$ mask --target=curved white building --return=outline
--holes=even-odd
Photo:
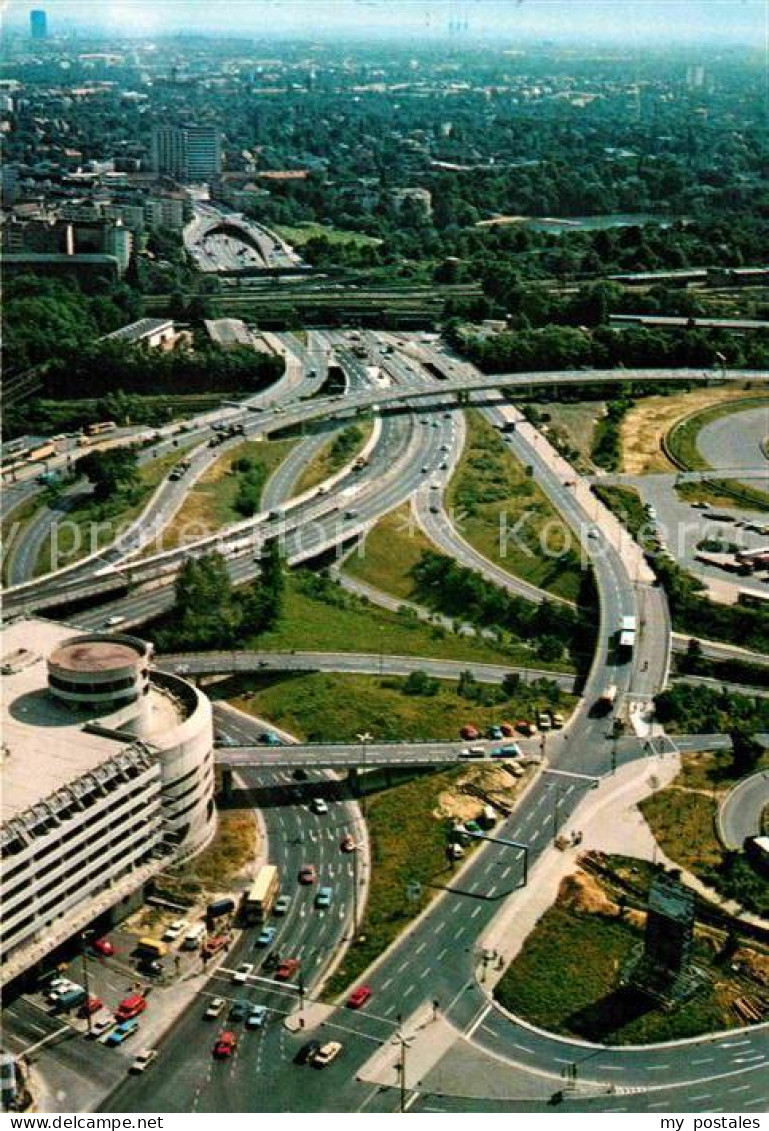
[[[9,982],[97,918],[111,911],[117,919],[151,875],[206,846],[215,830],[212,706],[205,695],[179,677],[151,670],[152,645],[134,636],[103,633],[74,634],[67,626],[37,619],[14,622],[3,630],[2,667],[4,679],[2,789],[2,926],[0,930],[0,981]]]

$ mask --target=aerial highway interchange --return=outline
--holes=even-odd
[[[164,481],[126,538],[59,572],[33,579],[27,570],[44,527],[33,523],[16,555],[5,603],[9,614],[59,608],[104,585],[103,600],[72,618],[80,627],[139,626],[172,605],[174,573],[187,554],[219,548],[236,584],[258,575],[261,544],[278,532],[289,565],[311,560],[322,551],[349,545],[387,512],[410,499],[418,523],[441,550],[528,600],[542,601],[547,595],[489,562],[461,538],[445,508],[444,492],[465,443],[463,405],[476,403],[496,427],[517,423],[504,437],[515,457],[534,469],[534,476],[570,529],[578,533],[598,586],[602,625],[593,662],[568,728],[548,739],[546,767],[518,809],[495,831],[499,840],[527,845],[529,876],[552,844],[554,797],[557,827],[570,823],[611,766],[651,756],[643,736],[615,741],[605,719],[592,718],[590,707],[612,683],[625,709],[647,704],[668,681],[672,638],[665,594],[631,542],[618,539],[613,519],[544,438],[501,396],[516,389],[588,382],[765,379],[766,374],[632,371],[535,373],[489,378],[420,336],[365,333],[368,355],[388,380],[375,386],[345,332],[308,332],[306,346],[282,334],[287,373],[268,393],[189,421],[183,437],[193,468],[182,481]],[[287,876],[298,872],[310,846],[319,865],[336,882],[335,907],[319,921],[297,900],[281,926],[281,945],[303,959],[302,1004],[293,990],[269,987],[255,975],[248,996],[268,1006],[269,1022],[232,1061],[226,1073],[219,1072],[199,1031],[206,997],[231,994],[229,973],[250,957],[252,940],[247,930],[162,1040],[163,1073],[129,1078],[104,1101],[104,1111],[397,1110],[403,1096],[372,1063],[399,1033],[418,1045],[426,1007],[452,1036],[445,1044],[460,1083],[452,1095],[407,1074],[408,1110],[544,1110],[561,1085],[565,1065],[587,1061],[579,1073],[586,1086],[568,1097],[568,1110],[731,1110],[763,1103],[766,1029],[704,1037],[670,1048],[598,1048],[535,1030],[503,1012],[484,990],[479,943],[523,882],[522,853],[502,843],[485,843],[462,870],[461,882],[443,892],[365,978],[376,994],[370,1010],[323,1012],[323,1036],[343,1039],[345,1055],[322,1073],[305,1072],[299,1083],[292,1057],[309,1033],[283,1024],[298,1008],[314,1008],[315,991],[348,938],[366,890],[367,853],[361,851],[360,870],[338,852],[338,837],[348,831],[366,845],[365,823],[359,804],[343,790],[332,769],[428,761],[440,766],[457,760],[461,745],[355,748],[284,747],[269,754],[259,747],[259,724],[221,705],[216,711],[220,762],[234,770],[237,786],[253,803],[270,794],[261,814],[270,858]],[[239,430],[228,443],[318,421],[332,431],[357,414],[374,411],[375,428],[364,469],[348,466],[325,487],[295,498],[295,483],[330,435],[325,429],[302,438],[267,483],[260,515],[180,549],[137,554],[168,523],[194,482],[227,448],[209,449],[206,440],[219,419]],[[609,628],[627,616],[640,617],[644,626],[632,664],[618,664],[609,647]],[[321,818],[306,808],[311,785],[298,785],[294,771],[313,769],[328,794],[329,814]],[[332,355],[344,369],[346,393],[332,398],[320,396]],[[206,672],[206,664],[195,657],[176,656],[158,660],[179,673]],[[714,748],[726,739],[680,739],[678,749]],[[208,670],[238,670],[235,656],[209,662]],[[163,428],[152,454],[169,450],[173,428]],[[323,667],[323,658],[307,655],[307,667]],[[500,1071],[516,1082],[499,1091]],[[436,674],[449,674],[452,666],[435,661]],[[534,756],[539,743],[522,740]]]

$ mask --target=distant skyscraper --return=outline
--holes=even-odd
[[[705,67],[699,64],[687,66],[686,75],[686,84],[689,90],[704,88],[706,74]]]
[[[45,10],[37,9],[30,11],[30,35],[33,40],[43,40],[47,38],[47,14]]]
[[[154,128],[152,138],[152,162],[154,171],[169,175],[182,182],[191,183],[203,182],[221,173],[221,133],[215,126],[186,124],[181,126],[158,126]]]

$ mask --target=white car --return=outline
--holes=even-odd
[[[337,1041],[330,1041],[323,1045],[314,1055],[311,1062],[314,1067],[321,1068],[325,1067],[338,1057],[343,1049],[343,1045]]]
[[[321,798],[313,798],[310,804],[311,811],[319,815],[327,814],[329,811],[327,803]]]
[[[87,1034],[91,1039],[95,1040],[103,1036],[116,1026],[116,1019],[110,1013],[104,1013],[100,1013],[91,1018],[91,1023],[90,1030]]]
[[[178,919],[169,924],[162,936],[163,941],[173,941],[179,938],[184,932],[189,924],[186,919]]]
[[[211,1020],[215,1019],[220,1015],[226,1004],[225,1000],[220,997],[214,997],[210,1002],[204,1014],[204,1019]]]
[[[129,1069],[130,1073],[143,1073],[152,1062],[157,1058],[158,1054],[157,1050],[153,1049],[144,1049],[137,1054]]]
[[[255,967],[253,963],[242,963],[232,975],[232,982],[240,984],[246,983],[248,978],[252,973]]]

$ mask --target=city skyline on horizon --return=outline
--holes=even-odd
[[[4,21],[10,29],[24,29],[33,8],[42,8],[47,12],[49,35],[79,32],[138,37],[184,33],[221,36],[323,38],[333,36],[407,39],[416,35],[433,42],[451,36],[468,41],[512,37],[524,42],[537,39],[617,42],[720,43],[769,46],[769,0],[743,0],[726,4],[723,0],[638,0],[628,13],[628,5],[610,0],[515,0],[336,0],[319,15],[317,4],[305,0],[236,0],[225,13],[217,9],[215,25],[212,21],[211,6],[203,0],[164,0],[159,6],[147,0],[111,0],[97,4],[90,0],[49,0],[46,4],[9,0],[3,5]],[[307,26],[310,11],[315,23]]]

